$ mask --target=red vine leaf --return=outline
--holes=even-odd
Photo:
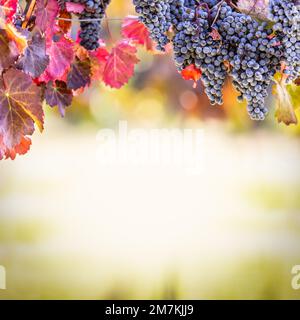
[[[13,160],[15,159],[17,154],[22,155],[26,154],[30,148],[31,144],[31,139],[27,137],[22,137],[20,143],[13,148],[10,148],[10,149],[6,147],[3,141],[3,138],[0,134],[0,160],[2,160],[4,158]]]
[[[122,26],[122,36],[125,38],[129,39],[135,43],[141,45],[145,46],[147,50],[152,51],[154,50],[155,46],[151,38],[150,39],[150,35],[149,31],[144,24],[140,22],[136,16],[129,16],[124,19]]]
[[[210,35],[213,39],[214,40],[216,41],[221,40],[221,36],[217,29],[213,28],[212,27],[212,32],[211,30]]]
[[[0,13],[3,12],[6,18],[6,22],[12,22],[14,15],[16,12],[18,1],[19,0],[0,0]]]
[[[90,53],[91,67],[92,79],[95,80],[102,80],[103,75],[104,71],[107,61],[109,54],[109,53],[105,47],[101,47],[97,49],[97,50]]]
[[[58,23],[59,28],[65,33],[69,32],[69,31],[71,28],[72,23],[71,19],[72,17],[71,13],[70,13],[65,10],[61,10],[58,17],[59,18]],[[67,20],[64,20],[65,19]]]
[[[182,74],[183,79],[188,80],[193,80],[194,82],[194,87],[198,86],[197,85],[197,83],[201,77],[202,73],[200,69],[196,68],[193,64],[181,71],[181,76]]]
[[[134,69],[135,65],[139,62],[139,60],[136,55],[137,49],[133,46],[129,44],[127,40],[122,40],[113,48],[107,59],[107,62],[104,69],[103,78],[104,83],[109,86],[113,88],[119,89],[120,88],[127,83],[134,73]]]
[[[34,122],[42,131],[43,127],[44,115],[41,103],[41,90],[37,85],[33,83],[31,77],[19,70],[14,69],[10,69],[3,73],[3,77],[0,81],[0,132],[2,136],[4,145],[9,149],[11,149],[20,144],[22,137],[33,134],[34,130]]]

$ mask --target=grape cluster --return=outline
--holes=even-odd
[[[80,39],[80,44],[88,50],[94,50],[99,47],[99,43],[101,28],[101,22],[105,15],[105,12],[111,0],[65,0],[65,2],[70,2],[82,4],[85,8],[82,13],[79,14],[80,24],[81,31],[79,35]]]
[[[270,19],[275,23],[273,29],[276,33],[279,40],[282,44],[283,48],[282,55],[282,61],[287,65],[284,71],[287,76],[287,82],[294,81],[298,76],[300,72],[300,6],[295,4],[293,1],[281,0],[272,0],[270,3]]]
[[[171,20],[169,8],[169,0],[133,0],[133,5],[134,3],[136,13],[139,15],[140,21],[146,25],[150,32],[152,38],[157,44],[157,49],[164,51],[166,46],[169,41],[166,33],[169,29],[171,25],[170,20]]]
[[[263,120],[268,111],[265,105],[265,99],[268,94],[268,90],[273,76],[280,67],[281,47],[276,37],[272,37],[272,30],[267,28],[267,23],[259,23],[248,15],[234,11],[229,5],[223,4],[220,11],[216,26],[223,42],[221,48],[224,53],[223,59],[229,62],[231,67],[228,73],[233,79],[233,84],[240,94],[238,99],[241,101],[245,99],[248,105],[247,107],[250,117],[255,120]]]
[[[199,8],[195,11],[187,10],[185,14],[185,21],[179,23],[176,29],[176,34],[173,40],[175,63],[178,69],[182,70],[193,63],[198,68],[202,70],[202,81],[204,85],[206,93],[212,104],[222,104],[222,90],[226,77],[226,68],[224,64],[223,55],[224,51],[220,50],[221,43],[213,38],[208,20],[209,14],[206,9]]]
[[[212,104],[223,104],[222,90],[227,77],[231,77],[234,86],[239,93],[238,101],[246,100],[248,113],[252,119],[263,120],[268,112],[265,102],[272,80],[276,72],[281,70],[284,62],[287,81],[295,80],[300,75],[300,11],[294,0],[270,0],[270,17],[275,26],[271,26],[264,22],[260,22],[248,15],[240,12],[227,1],[213,0],[166,0],[162,6],[161,1],[149,0],[134,0],[138,14],[149,29],[152,36],[158,43],[158,48],[162,49],[168,41],[165,33],[172,27],[174,35],[171,41],[173,46],[175,64],[180,72],[191,64],[202,71],[202,81],[207,95]],[[156,21],[157,11],[160,18]]]

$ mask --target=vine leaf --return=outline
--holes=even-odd
[[[276,81],[276,86],[275,84],[274,92],[277,97],[276,102],[276,109],[275,116],[280,124],[280,122],[282,122],[287,125],[293,124],[297,124],[298,122],[294,108],[293,102],[294,102],[291,95],[289,91],[294,89],[290,86],[294,86],[293,85],[289,85],[287,86],[283,83],[280,81]]]
[[[48,104],[52,107],[58,106],[61,116],[64,117],[66,107],[70,106],[72,102],[73,94],[72,95],[72,90],[68,88],[66,83],[62,81],[57,80],[56,82],[51,81],[47,84],[45,92],[45,97],[47,104]]]
[[[43,129],[44,115],[41,102],[41,90],[32,80],[30,76],[19,70],[11,68],[3,73],[3,77],[0,81],[0,132],[4,145],[9,149],[15,148],[22,141],[22,137],[33,134],[34,130],[34,123],[38,126],[41,132]]]
[[[202,74],[201,70],[197,68],[192,64],[181,71],[181,76],[182,74],[183,79],[188,80],[193,80],[194,82],[194,89],[197,85],[197,83],[200,79],[202,75]]]
[[[28,43],[28,47],[25,50],[24,55],[20,59],[18,64],[20,68],[22,68],[24,72],[29,74],[34,78],[38,77],[44,72],[47,67],[49,63],[49,57],[46,53],[46,42],[44,37],[38,32],[32,36],[32,40]]]
[[[136,47],[130,45],[127,40],[121,40],[112,50],[108,57],[104,70],[103,76],[103,80],[105,84],[113,88],[119,89],[120,88],[127,83],[134,73],[134,69],[135,65],[139,62],[139,60],[136,55],[137,51]]]
[[[67,84],[68,88],[75,90],[85,87],[85,86],[90,84],[91,79],[90,75],[91,71],[91,63],[89,58],[82,60],[76,57],[75,61],[72,63],[70,71],[68,74],[67,79]]]
[[[121,32],[123,37],[129,39],[134,43],[140,45],[145,46],[146,49],[150,51],[154,51],[155,47],[154,43],[150,37],[150,35],[149,31],[144,24],[140,22],[136,16],[127,16],[123,21],[122,26],[122,30]]]
[[[20,53],[23,53],[27,46],[27,40],[25,36],[23,35],[10,23],[1,24],[1,18],[0,20],[0,28],[4,30],[5,30],[7,37],[10,41],[14,42]]]
[[[22,137],[20,143],[13,148],[10,148],[10,149],[5,146],[2,135],[0,135],[0,160],[2,160],[4,158],[13,160],[15,159],[17,154],[22,155],[26,154],[30,148],[31,144],[31,139],[27,137]]]
[[[50,58],[49,64],[47,68],[38,80],[42,82],[47,82],[53,80],[59,80],[64,75],[66,71],[70,66],[73,60],[74,56],[74,52],[73,50],[74,44],[69,40],[63,36],[61,36],[58,41],[52,41],[52,40],[47,43],[47,53]]]
[[[62,32],[67,33],[71,28],[72,23],[71,19],[72,17],[71,13],[70,13],[65,10],[60,10],[58,18],[59,18],[58,23],[58,25]]]
[[[14,16],[16,12],[18,3],[18,0],[0,0],[0,13],[2,12],[4,15],[6,19],[6,22],[12,22]]]
[[[213,40],[217,41],[221,41],[222,39],[220,34],[217,29],[213,28],[212,27],[212,32],[211,30],[210,35],[213,39]]]
[[[109,53],[105,47],[103,46],[104,47],[100,47],[95,51],[90,53],[91,67],[92,79],[95,80],[102,80],[104,71],[107,62],[108,56],[109,58]]]
[[[59,10],[59,6],[57,0],[37,0],[36,3],[36,7],[35,12],[36,18],[35,22],[37,27],[44,33],[47,29],[49,33],[53,32],[52,28],[55,23]]]
[[[17,59],[19,54],[16,46],[14,42],[10,42],[6,32],[5,30],[0,29],[0,74],[6,69],[10,67]]]
[[[237,5],[237,6],[241,11],[242,12],[262,20],[268,20],[269,8],[269,1],[271,0],[238,0]]]
[[[79,3],[70,2],[66,2],[65,5],[66,9],[68,12],[77,13],[82,13],[84,11],[85,7],[85,6]]]

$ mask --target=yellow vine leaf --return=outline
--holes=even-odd
[[[23,54],[25,49],[27,46],[27,39],[20,33],[17,30],[12,24],[3,22],[3,19],[0,19],[0,28],[5,30],[8,38],[15,43],[20,53]]]
[[[279,77],[276,77],[275,80],[274,94],[276,95],[276,109],[275,116],[280,124],[282,122],[287,125],[293,124],[297,124],[298,120],[296,114],[295,109],[299,107],[300,103],[296,96],[297,86],[293,84],[286,85],[283,80],[278,80]]]

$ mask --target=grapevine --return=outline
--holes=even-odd
[[[281,102],[277,114],[278,120],[289,124],[298,122],[288,92],[290,86],[300,85],[300,5],[298,0],[266,0],[262,1],[246,0],[131,0],[137,16],[129,16],[123,19],[120,39],[109,48],[102,39],[104,22],[108,22],[107,11],[112,0],[29,0],[25,1],[11,0],[0,0],[0,159],[7,158],[14,159],[17,154],[25,154],[30,147],[31,142],[30,138],[36,127],[43,131],[45,106],[58,107],[62,116],[71,104],[75,93],[81,92],[95,80],[101,81],[107,86],[118,89],[125,85],[133,75],[135,67],[138,62],[137,51],[138,46],[143,46],[151,52],[161,51],[172,55],[176,68],[185,80],[201,81],[211,104],[223,105],[223,88],[227,79],[231,79],[233,85],[239,94],[238,101],[246,101],[248,114],[254,120],[264,120],[267,114],[266,99],[273,85],[277,87],[277,99]],[[76,37],[71,33],[72,21],[79,20],[79,29]]]

